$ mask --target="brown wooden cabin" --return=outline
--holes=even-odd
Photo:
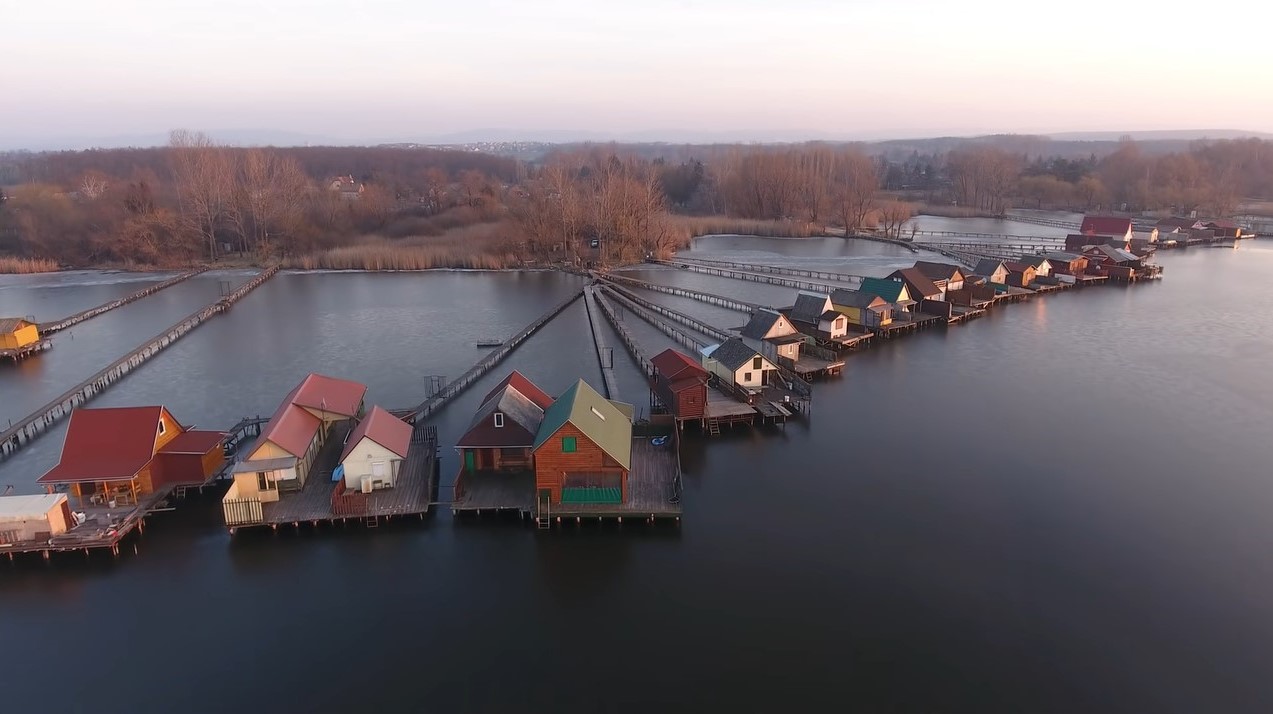
[[[703,419],[706,413],[708,372],[694,359],[677,350],[670,348],[652,358],[654,373],[651,378],[651,388],[656,401],[666,409],[678,422]]]
[[[1052,265],[1052,273],[1072,276],[1081,275],[1086,272],[1089,262],[1087,257],[1080,254],[1064,252],[1052,252],[1043,254]]]
[[[484,398],[464,435],[457,441],[456,448],[460,454],[462,471],[470,473],[477,471],[529,471],[532,467],[532,452],[537,434],[546,409],[552,405],[552,399],[537,386],[518,372],[514,371]]]
[[[1004,266],[1008,269],[1007,284],[1013,286],[1024,288],[1028,288],[1035,280],[1037,276],[1037,269],[1032,265],[1021,262],[1006,262]]]
[[[537,503],[557,505],[562,503],[615,504],[626,503],[628,499],[628,478],[631,465],[632,441],[632,414],[630,405],[621,405],[607,400],[581,379],[553,403],[545,413],[533,449]]]
[[[51,490],[61,485],[82,502],[136,504],[140,498],[168,487],[203,485],[220,469],[224,461],[223,441],[226,435],[222,432],[190,430],[183,426],[162,406],[79,409],[72,412],[59,463],[37,481]]]

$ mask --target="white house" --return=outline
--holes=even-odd
[[[367,492],[381,488],[390,488],[395,485],[400,468],[408,453],[413,428],[379,406],[374,406],[349,436],[340,460],[346,489]]]
[[[805,340],[804,336],[786,316],[773,310],[762,308],[753,313],[748,323],[738,330],[743,341],[769,360],[775,362],[781,357],[795,361],[799,359],[801,345]]]
[[[790,312],[790,321],[800,326],[805,327],[805,331],[823,340],[832,340],[848,335],[848,318],[836,311],[829,295],[801,291],[797,296],[797,300]]]
[[[758,390],[771,382],[772,374],[778,369],[773,362],[740,338],[733,338],[703,352],[703,366],[710,373],[715,375],[725,384],[734,385],[752,390]]]

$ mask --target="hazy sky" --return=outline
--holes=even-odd
[[[0,0],[0,142],[10,144],[63,138],[158,134],[171,128],[283,130],[345,140],[407,140],[490,127],[532,132],[564,128],[619,135],[635,132],[746,132],[762,138],[825,136],[868,138],[960,133],[1225,128],[1273,131],[1273,53],[1262,40],[1273,13],[1266,2],[1218,0],[1201,3],[1072,0],[1051,4],[970,0],[966,2],[887,0],[643,0],[621,3],[604,0]]]

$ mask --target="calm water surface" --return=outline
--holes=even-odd
[[[0,642],[5,642],[0,683],[7,711],[49,706],[49,692],[69,711],[586,711],[851,709],[873,711],[1266,711],[1273,706],[1267,674],[1273,655],[1273,529],[1267,436],[1273,421],[1273,382],[1266,377],[1273,297],[1264,287],[1273,259],[1268,242],[1162,255],[1167,279],[1158,284],[1074,291],[1000,309],[963,327],[930,331],[854,354],[842,379],[818,383],[811,417],[781,430],[745,430],[709,442],[687,439],[685,517],[681,528],[570,528],[545,534],[515,522],[453,522],[445,512],[420,525],[229,538],[219,526],[215,500],[155,518],[134,556],[0,566]],[[557,274],[387,274],[283,274],[107,392],[96,405],[166,403],[185,420],[224,426],[244,413],[267,412],[309,368],[368,381],[371,401],[395,407],[420,401],[424,374],[456,375],[479,356],[472,342],[512,332],[579,283]],[[582,305],[575,305],[506,362],[557,392],[580,376],[600,384]],[[803,262],[823,251],[845,271],[882,274],[915,258],[890,246],[808,241],[703,239],[693,251],[737,259]],[[673,271],[647,270],[648,277],[759,302],[789,305],[793,291]],[[451,446],[500,369],[439,415],[445,487],[457,466]],[[58,433],[0,467],[0,482],[28,486],[57,454]],[[640,405],[648,400],[635,367],[620,359],[623,396]],[[626,315],[654,352],[670,343]],[[730,312],[702,305],[696,315],[731,327]],[[126,704],[120,693],[141,677],[145,694]]]

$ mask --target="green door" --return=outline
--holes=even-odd
[[[472,450],[465,450],[464,455],[465,470],[471,473],[475,470],[475,452]]]

